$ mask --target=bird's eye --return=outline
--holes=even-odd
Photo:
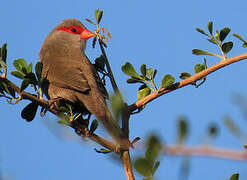
[[[74,34],[75,32],[76,34],[77,30],[76,28],[72,28],[71,30]]]

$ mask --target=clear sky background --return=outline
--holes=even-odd
[[[34,63],[39,60],[38,54],[43,41],[52,29],[64,19],[73,17],[81,20],[92,31],[94,27],[85,22],[85,18],[93,18],[95,9],[100,8],[104,10],[103,25],[109,29],[113,37],[107,50],[111,65],[119,86],[129,104],[136,101],[136,95],[137,85],[129,85],[125,82],[128,77],[121,72],[121,67],[126,61],[130,61],[137,68],[144,63],[151,67],[158,69],[157,82],[160,82],[163,75],[169,73],[176,77],[177,82],[182,71],[193,72],[193,65],[203,62],[203,58],[191,54],[192,48],[198,48],[215,51],[214,45],[208,43],[203,36],[195,31],[196,26],[206,29],[207,24],[210,20],[214,22],[215,28],[220,29],[227,26],[232,29],[231,33],[238,33],[247,38],[246,11],[247,1],[243,0],[205,1],[192,0],[184,1],[147,1],[133,0],[117,1],[111,0],[107,1],[93,0],[89,1],[75,0],[71,1],[51,0],[34,1],[28,0],[9,0],[1,2],[0,16],[1,20],[0,31],[0,44],[8,42],[8,58],[9,72],[14,69],[11,62],[20,57]],[[1,125],[0,130],[0,169],[4,177],[9,177],[13,180],[53,180],[84,179],[88,180],[105,179],[126,179],[122,166],[110,159],[108,155],[97,154],[93,149],[98,146],[92,143],[81,142],[79,138],[70,129],[66,129],[56,124],[56,118],[50,113],[44,118],[37,116],[33,122],[27,123],[20,116],[20,111],[28,103],[24,101],[15,106],[10,105],[0,98]],[[161,136],[164,143],[171,144],[176,143],[176,124],[179,116],[186,116],[189,120],[191,132],[187,144],[190,146],[202,144],[209,124],[213,122],[222,127],[218,139],[211,144],[218,147],[237,149],[243,149],[242,142],[238,141],[223,125],[222,118],[229,114],[245,130],[246,122],[241,112],[232,102],[233,95],[239,93],[246,96],[246,87],[245,78],[247,65],[245,60],[220,70],[209,76],[206,83],[197,89],[191,86],[186,87],[161,97],[148,105],[142,113],[132,116],[130,124],[130,135],[131,139],[138,136],[144,139],[148,133],[155,132]],[[192,157],[190,163],[190,168],[189,180],[223,180],[229,177],[232,173],[239,172],[241,180],[247,179],[246,162],[232,161],[219,159]],[[183,157],[172,157],[163,155],[161,159],[161,165],[156,174],[156,179],[164,179],[179,180],[179,171]],[[232,37],[235,44],[233,49],[229,56],[234,56],[244,53],[246,49],[241,48],[241,43]],[[99,51],[91,48],[91,39],[86,50],[91,60],[99,56]],[[218,62],[216,58],[208,57],[208,66],[212,65]],[[144,153],[138,149],[130,152],[135,155]],[[20,84],[18,80],[9,76],[15,83]],[[141,176],[136,174],[136,178],[141,180]]]

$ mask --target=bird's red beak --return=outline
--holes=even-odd
[[[81,36],[82,39],[88,39],[95,36],[96,35],[87,29],[86,29],[82,31]]]

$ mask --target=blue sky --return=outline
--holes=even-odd
[[[192,48],[198,48],[215,51],[215,47],[207,42],[204,37],[195,31],[196,27],[206,28],[208,22],[213,20],[216,30],[227,26],[232,29],[231,33],[238,33],[247,38],[246,29],[246,8],[247,2],[243,0],[207,1],[163,1],[159,0],[151,1],[126,0],[122,1],[97,1],[93,0],[89,1],[53,1],[10,0],[1,2],[1,12],[0,44],[8,43],[8,56],[9,72],[14,69],[12,65],[13,60],[21,57],[26,59],[29,63],[38,61],[38,54],[43,41],[52,29],[64,19],[73,17],[81,20],[92,31],[94,27],[85,22],[85,18],[93,18],[94,12],[98,7],[104,10],[103,25],[110,30],[112,37],[107,53],[119,86],[129,104],[136,102],[136,91],[138,86],[125,83],[127,76],[121,72],[121,67],[126,61],[130,61],[137,69],[142,64],[158,69],[157,84],[165,74],[170,73],[178,80],[181,72],[192,72],[194,64],[203,63],[203,58],[191,54]],[[111,160],[108,155],[97,154],[93,149],[98,146],[89,142],[81,142],[77,136],[73,135],[72,130],[64,128],[56,124],[56,118],[49,113],[45,118],[38,117],[31,123],[25,122],[20,116],[20,111],[28,103],[23,101],[14,106],[6,103],[2,98],[0,104],[1,119],[0,134],[0,166],[3,176],[9,176],[14,180],[51,180],[58,179],[62,180],[71,179],[125,179],[123,168],[118,164]],[[247,86],[244,77],[246,73],[246,62],[242,61],[218,71],[208,77],[207,82],[198,89],[189,86],[161,97],[148,105],[143,112],[132,117],[130,123],[130,135],[132,139],[137,136],[144,139],[147,133],[155,132],[161,135],[163,141],[168,144],[174,144],[176,139],[176,121],[179,116],[186,116],[189,120],[191,132],[187,144],[192,145],[202,144],[205,137],[207,126],[213,122],[222,127],[219,136],[213,145],[219,147],[242,149],[242,143],[232,136],[223,125],[222,120],[224,116],[229,115],[242,127],[246,127],[246,122],[238,108],[232,102],[233,95],[239,93],[245,95]],[[246,178],[246,163],[218,159],[191,157],[191,171],[188,180],[220,180],[225,179],[235,172],[240,172],[240,179]],[[162,156],[160,167],[157,172],[157,178],[177,180],[179,167],[183,158]],[[238,55],[246,51],[235,38],[231,38],[235,44],[230,56]],[[91,48],[89,39],[87,54],[92,60],[99,56],[99,51]],[[208,66],[212,65],[218,62],[216,58],[208,57]],[[140,154],[143,152],[132,150],[132,155]],[[14,83],[21,84],[16,79],[9,76]],[[136,175],[137,180],[142,178]]]

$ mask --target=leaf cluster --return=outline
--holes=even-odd
[[[161,89],[164,88],[168,88],[174,84],[175,79],[172,75],[168,74],[166,74],[163,78],[159,88],[157,88],[157,86],[154,81],[155,78],[157,73],[157,69],[148,68],[147,69],[146,64],[142,64],[140,68],[141,74],[138,74],[133,66],[130,62],[126,62],[121,68],[124,73],[129,76],[131,77],[127,79],[127,83],[131,83],[131,84],[135,83],[139,83],[141,84],[138,90],[138,96],[137,94],[138,100],[139,100],[147,96],[152,92],[157,92]]]
[[[100,27],[99,25],[103,16],[103,10],[97,9],[94,14],[95,16],[96,22],[93,21],[93,20],[86,18],[86,21],[96,26],[95,32],[95,36],[93,40],[93,48],[95,48],[96,40],[99,39],[104,46],[105,47],[107,47],[108,38],[111,39],[111,35],[109,30],[108,29],[104,27]],[[106,32],[106,36],[104,35]],[[103,35],[100,34],[102,33]]]
[[[224,41],[228,35],[231,30],[230,28],[226,27],[222,28],[219,32],[219,30],[216,30],[214,34],[213,29],[213,23],[211,20],[208,24],[208,28],[207,29],[209,33],[207,33],[203,30],[199,28],[196,28],[197,31],[203,35],[207,37],[208,42],[209,42],[217,46],[220,50],[222,55],[217,54],[203,50],[199,49],[193,49],[192,52],[193,54],[198,55],[208,55],[220,57],[223,61],[227,56],[227,55],[231,50],[233,46],[233,42],[232,41],[224,42]]]

